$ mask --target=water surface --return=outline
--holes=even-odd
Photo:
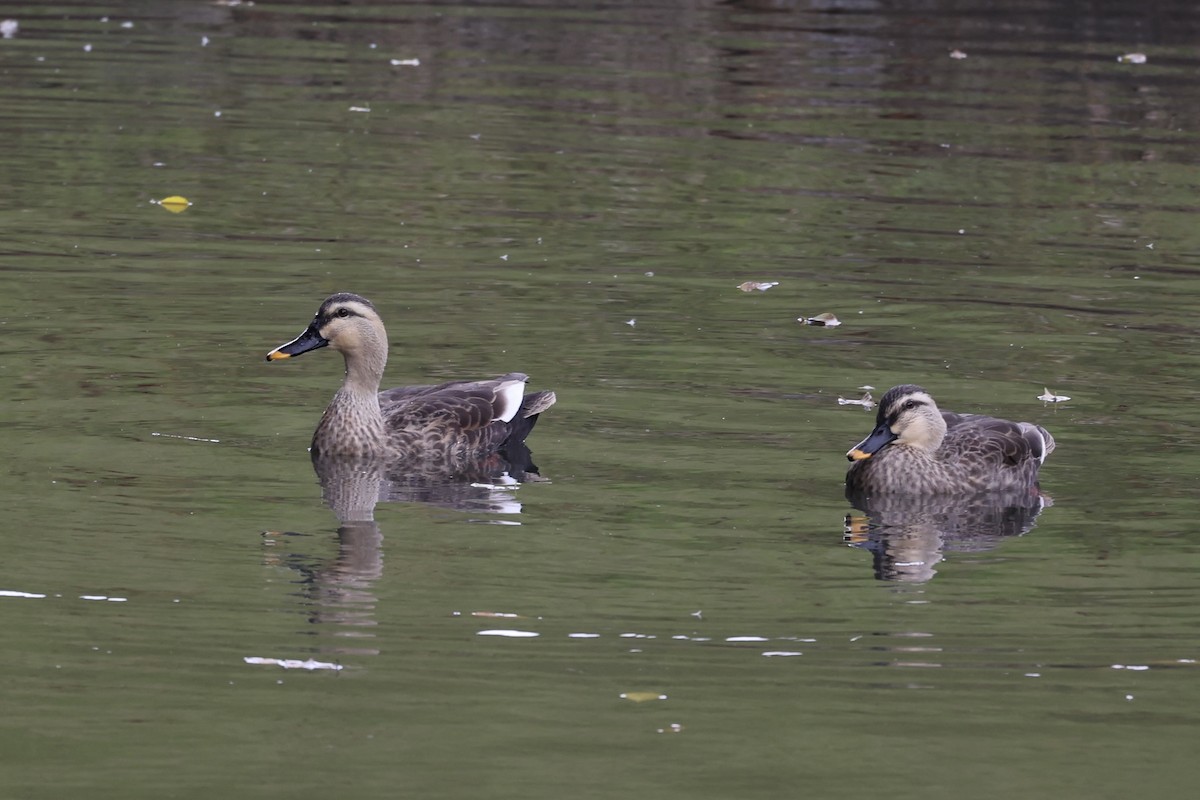
[[[4,311],[8,521],[3,536],[5,719],[0,739],[6,793],[22,797],[336,794],[519,797],[772,797],[799,791],[826,797],[1014,797],[1170,796],[1195,785],[1197,570],[1197,275],[1195,9],[1110,2],[1091,16],[1036,2],[1003,12],[973,2],[891,6],[783,3],[218,5],[177,3],[9,7],[20,33],[0,43]],[[342,368],[330,350],[267,366],[262,354],[299,333],[325,295],[342,289],[372,297],[389,326],[391,385],[524,371],[560,396],[529,441],[546,481],[494,488],[463,511],[424,501],[382,504],[372,526],[342,524],[324,502],[304,448]],[[872,415],[836,399],[917,381],[949,408],[1041,422],[1059,442],[1042,475],[1053,504],[994,538],[922,536],[914,558],[899,540],[864,542],[845,532],[844,451],[872,428]],[[194,203],[180,215],[149,202],[175,193]],[[800,326],[796,317],[835,312],[841,327]],[[1073,399],[1050,407],[1036,400],[1046,387]],[[766,293],[736,290],[749,279],[779,282]]]

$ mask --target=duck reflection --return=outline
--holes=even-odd
[[[270,549],[265,562],[268,566],[283,567],[298,576],[293,582],[300,588],[294,593],[309,624],[334,625],[325,631],[340,639],[336,645],[323,644],[316,650],[325,655],[374,655],[380,651],[372,644],[377,598],[373,588],[383,571],[382,536],[374,521],[349,521],[341,524],[337,530],[338,552],[333,558],[315,557],[308,548],[295,546],[309,538],[307,534],[270,532],[264,533],[264,542]]]
[[[1005,538],[1022,535],[1032,529],[1043,508],[1053,504],[1051,499],[1036,490],[982,493],[969,496],[921,496],[878,494],[873,496],[847,489],[846,496],[852,506],[863,512],[863,516],[846,514],[843,540],[852,546],[864,548],[873,553],[875,577],[880,580],[918,582],[930,581],[936,573],[935,567],[948,552],[980,552],[993,549]]]
[[[384,573],[383,535],[374,515],[379,503],[421,503],[454,510],[491,515],[518,515],[522,510],[514,492],[523,483],[544,481],[525,442],[510,442],[500,450],[452,472],[421,462],[355,461],[314,456],[313,464],[325,500],[338,519],[336,556],[323,560],[290,548],[269,558],[269,562],[289,568],[300,576],[301,595],[309,623],[325,626],[340,641],[319,648],[326,655],[374,655],[380,651],[371,644],[378,600],[374,586]],[[268,544],[276,546],[297,540],[298,534],[269,534]],[[477,521],[493,521],[483,516]]]
[[[373,521],[375,506],[381,502],[414,502],[461,511],[495,514],[519,514],[522,508],[513,491],[522,483],[544,481],[524,441],[508,441],[502,449],[450,470],[439,462],[412,460],[394,462],[323,457],[314,453],[313,465],[322,489],[324,499],[341,523]]]

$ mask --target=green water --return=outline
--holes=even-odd
[[[1177,7],[1169,25],[1129,3],[1088,21],[1034,5],[1001,20],[970,3],[932,11],[832,13],[785,4],[219,5],[180,3],[6,7],[21,32],[0,44],[3,386],[7,475],[0,633],[0,794],[6,797],[396,796],[479,797],[1107,797],[1184,795],[1195,782],[1200,536],[1194,523],[1200,458],[1196,129],[1194,9]],[[529,440],[547,481],[498,490],[520,514],[393,502],[376,508],[377,529],[343,529],[323,502],[305,447],[342,368],[329,350],[270,366],[262,355],[300,332],[324,296],[340,289],[370,296],[389,325],[389,385],[525,371],[560,397]],[[879,580],[875,552],[845,543],[844,451],[872,428],[872,415],[836,399],[917,381],[949,408],[1041,422],[1059,441],[1041,480],[1052,500],[1023,535],[969,542],[922,539],[935,561],[914,580]],[[175,215],[149,201],[176,193],[194,204]],[[800,326],[796,317],[835,312],[841,327]],[[763,294],[737,291],[743,280],[779,281]],[[1147,65],[1117,64],[1117,54],[1144,49]],[[1053,407],[1036,400],[1046,387],[1073,399]],[[297,660],[322,669],[284,668],[253,659]]]

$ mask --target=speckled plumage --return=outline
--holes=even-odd
[[[346,377],[323,414],[312,439],[312,458],[434,462],[448,471],[464,468],[502,448],[506,442],[521,442],[529,434],[539,414],[557,400],[552,390],[523,395],[527,375],[514,372],[489,380],[451,382],[435,385],[409,386],[379,391],[388,351],[386,331],[374,306],[362,296],[342,292],[325,299],[308,328],[296,339],[268,353],[268,361],[288,358],[328,345],[344,354]]]
[[[880,401],[875,430],[846,455],[853,461],[846,478],[847,492],[865,494],[956,494],[1018,490],[1037,492],[1039,466],[1055,447],[1054,439],[1044,427],[1026,422],[1017,422],[980,415],[939,411],[931,396],[920,387],[909,384],[891,388]]]

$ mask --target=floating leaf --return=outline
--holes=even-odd
[[[0,36],[5,39],[10,39],[15,37],[19,30],[19,24],[18,20],[12,19],[6,19],[0,22]]]
[[[192,203],[182,196],[175,195],[164,198],[156,203],[172,213],[180,213],[186,210]]]
[[[491,618],[520,618],[520,615],[514,613],[504,612],[474,611],[470,615],[474,617]]]
[[[796,318],[801,322],[808,325],[834,327],[842,324],[834,314],[830,313],[823,313],[812,317],[804,318],[805,317]]]
[[[656,692],[644,691],[621,693],[619,698],[629,700],[636,703],[658,700],[667,700],[667,695]]]
[[[950,52],[949,56],[953,59],[959,60],[968,58],[968,56],[965,52],[955,49]]]
[[[411,58],[409,59],[391,59],[389,63],[393,66],[419,66],[420,62],[419,58]]]
[[[1144,53],[1136,52],[1131,52],[1118,56],[1117,61],[1121,63],[1136,64],[1143,64],[1147,62],[1147,57]]]
[[[1047,388],[1044,388],[1044,393],[1036,399],[1038,399],[1048,403],[1055,403],[1067,401],[1071,399],[1069,396],[1056,395]]]
[[[747,281],[738,285],[737,288],[744,292],[761,291],[765,291],[780,284],[777,282],[765,282]]]
[[[668,733],[679,733],[683,731],[683,726],[678,723],[672,723],[666,728],[661,728],[657,729],[657,733],[661,734]]]

